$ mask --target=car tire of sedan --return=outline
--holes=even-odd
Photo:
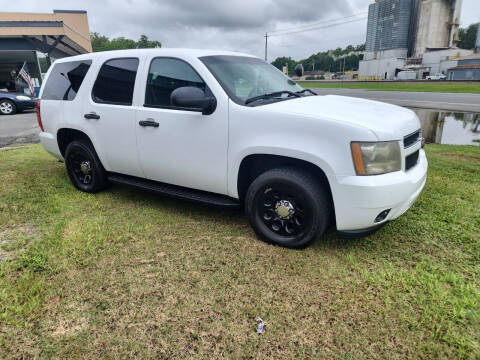
[[[12,101],[4,99],[2,100],[0,100],[0,114],[5,115],[12,115],[16,113],[16,108],[15,104]]]
[[[110,184],[108,180],[106,171],[100,161],[93,146],[89,141],[80,140],[69,143],[65,152],[65,162],[68,174],[73,184],[78,190],[89,193],[96,193],[106,188]]]
[[[329,223],[331,212],[331,202],[327,190],[316,178],[307,172],[294,168],[279,168],[267,171],[256,178],[248,188],[245,198],[245,208],[250,223],[257,235],[266,242],[290,248],[305,248],[313,242],[324,233]]]

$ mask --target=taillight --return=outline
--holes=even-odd
[[[36,112],[38,124],[42,132],[44,132],[44,128],[42,122],[40,110],[40,99],[38,99],[36,103]]]

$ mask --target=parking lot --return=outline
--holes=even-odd
[[[39,131],[35,111],[33,110],[29,110],[22,113],[8,116],[0,116],[0,148],[11,146],[16,146],[25,144],[38,143],[39,141],[38,135]]]

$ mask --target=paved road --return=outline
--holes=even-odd
[[[4,115],[0,115],[0,148],[8,146],[13,146],[34,143],[39,142],[38,134],[40,131],[37,123],[35,111],[33,110],[18,114],[6,116]]]
[[[363,98],[391,103],[397,105],[408,107],[433,109],[438,110],[466,112],[473,112],[480,113],[480,94],[452,93],[407,92],[387,91],[374,91],[351,89],[331,88],[333,89],[321,88],[312,88],[317,94],[326,95],[330,94]]]

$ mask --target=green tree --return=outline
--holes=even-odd
[[[459,32],[459,40],[458,47],[464,49],[474,49],[475,47],[476,40],[479,24],[480,23],[478,23],[470,25],[468,28],[461,28]]]
[[[96,32],[92,32],[90,37],[91,39],[92,48],[94,52],[101,51],[110,50],[109,45],[110,47],[110,41],[107,37]]]
[[[125,38],[123,37],[118,37],[120,38],[115,38],[110,41],[110,50],[131,49],[137,48],[137,44],[134,40]]]
[[[365,46],[366,48],[365,44],[360,44],[362,45],[358,45],[355,47],[355,51],[360,52],[366,51],[365,50]]]
[[[110,39],[106,36],[98,33],[94,31],[91,35],[91,39],[92,47],[94,52],[102,51],[115,50],[127,49],[142,48],[148,48],[161,47],[161,43],[156,40],[149,40],[146,35],[141,35],[140,39],[137,41],[123,37],[121,37]]]
[[[355,51],[355,47],[351,45],[349,45],[341,52],[344,54],[348,54]]]
[[[137,43],[139,49],[140,48],[159,48],[161,47],[161,43],[159,41],[153,40],[149,40],[147,36],[145,35],[141,35],[141,36]]]
[[[334,56],[338,57],[342,55],[344,50],[342,48],[338,48],[334,50],[332,51],[334,52],[332,52]]]
[[[297,64],[297,62],[290,57],[280,57],[271,63],[280,70],[283,71],[283,67],[286,66],[288,66],[288,70],[289,74],[293,74],[294,73],[294,69]]]
[[[363,52],[365,49],[365,44],[355,46],[349,45],[345,49],[339,48],[329,51],[316,53],[307,58],[297,62],[290,57],[278,57],[272,64],[281,70],[285,64],[288,64],[289,74],[293,74],[295,65],[298,64],[303,64],[305,71],[312,71],[339,72],[343,71],[345,65],[345,71],[358,70],[360,61],[363,60],[363,54],[354,54],[354,52]],[[337,56],[337,60],[333,59]],[[346,55],[352,53],[352,54],[347,56]]]

